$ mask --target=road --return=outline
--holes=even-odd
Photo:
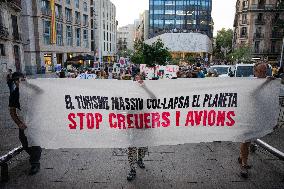
[[[250,176],[247,180],[239,176],[240,169],[237,160],[239,152],[239,144],[230,142],[215,142],[211,143],[187,144],[173,146],[149,147],[149,154],[145,159],[146,170],[138,169],[137,178],[130,183],[126,179],[128,168],[126,149],[73,149],[43,150],[41,165],[41,171],[36,175],[32,176],[28,176],[29,165],[27,153],[23,152],[10,162],[9,167],[10,182],[0,184],[0,188],[10,189],[11,188],[30,189],[47,188],[85,188],[152,188],[216,188],[233,189],[238,188],[245,189],[249,188],[254,189],[262,188],[269,189],[284,189],[284,162],[276,158],[264,150],[259,148],[255,153],[251,154],[249,161],[253,166],[250,172]],[[0,155],[4,154],[11,149],[19,145],[19,141],[17,137],[18,133],[17,126],[13,124],[7,111],[8,97],[8,90],[5,82],[1,81],[0,88],[0,105],[1,109],[0,122]],[[284,129],[282,128],[277,130],[273,133],[262,139],[282,151],[284,151]]]

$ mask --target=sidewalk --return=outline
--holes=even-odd
[[[262,188],[269,189],[280,189],[284,188],[284,162],[279,160],[265,151],[261,149],[251,155],[249,160],[253,167],[250,172],[251,174],[249,179],[244,179],[239,176],[239,166],[237,160],[239,153],[239,144],[228,142],[216,142],[212,143],[188,144],[173,146],[149,147],[149,155],[145,159],[146,170],[137,169],[137,178],[131,182],[126,181],[127,172],[129,168],[125,149],[73,149],[43,150],[41,164],[41,170],[36,176],[28,176],[29,165],[27,153],[23,152],[11,161],[9,168],[10,181],[5,184],[0,184],[0,188],[8,189],[13,188],[27,189],[50,188],[80,188],[84,189],[93,188],[176,188],[216,188],[233,189],[238,188],[245,189],[249,188],[254,189]],[[18,129],[12,122],[6,107],[8,106],[8,89],[5,82],[0,81],[0,105],[1,109],[0,120],[0,155],[19,145],[18,134]],[[263,140],[282,151],[284,151],[284,128],[282,128],[263,138]]]

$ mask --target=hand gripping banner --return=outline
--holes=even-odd
[[[248,78],[244,79],[228,78],[210,78],[206,79],[189,79],[146,81],[142,84],[132,81],[110,80],[87,80],[65,79],[43,79],[29,80],[21,85],[20,89],[22,110],[28,127],[27,132],[30,145],[51,149],[66,148],[120,148],[132,146],[151,146],[220,141],[229,141],[240,142],[264,136],[272,131],[277,122],[279,111],[279,99],[280,81],[276,80]]]

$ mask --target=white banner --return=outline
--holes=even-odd
[[[23,83],[20,88],[22,111],[25,115],[25,121],[28,127],[27,131],[30,145],[39,145],[45,148],[55,149],[60,148],[121,148],[131,146],[151,146],[220,141],[230,141],[239,142],[261,137],[271,132],[277,121],[279,110],[279,97],[280,81],[274,80],[248,78],[244,79],[228,78],[211,78],[207,79],[189,79],[145,81],[142,85],[134,81],[111,80],[87,80],[65,79],[43,79],[29,80]]]

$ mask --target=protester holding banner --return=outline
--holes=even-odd
[[[247,178],[248,176],[248,169],[251,169],[251,165],[248,165],[247,161],[248,161],[249,152],[249,148],[251,144],[251,141],[247,141],[243,143],[241,143],[240,148],[240,156],[238,159],[238,160],[241,165],[241,176]],[[268,65],[265,63],[259,63],[254,66],[254,73],[255,77],[260,78],[265,78],[267,77],[267,73]]]
[[[20,83],[21,78],[23,78],[23,74],[19,73],[20,72],[16,72],[12,74],[12,78],[14,87],[12,92],[10,93],[9,102],[10,113],[11,117],[15,123],[16,123],[19,128],[19,138],[25,151],[30,155],[30,159],[31,167],[29,174],[32,175],[36,174],[39,171],[40,167],[40,162],[39,162],[41,155],[41,151],[42,151],[40,146],[36,146],[28,147],[28,141],[24,131],[27,127],[23,120],[21,119],[20,119],[18,110],[21,110],[20,101],[19,85]]]
[[[143,169],[145,168],[145,166],[143,160],[148,149],[147,147],[138,147],[140,148],[134,147],[129,147],[128,150],[128,159],[130,166],[130,171],[127,176],[127,180],[130,181],[134,179],[135,179],[136,175],[136,171],[135,164],[137,161],[138,166]],[[137,74],[134,79],[136,81],[141,85],[145,84],[144,83],[140,74]]]

